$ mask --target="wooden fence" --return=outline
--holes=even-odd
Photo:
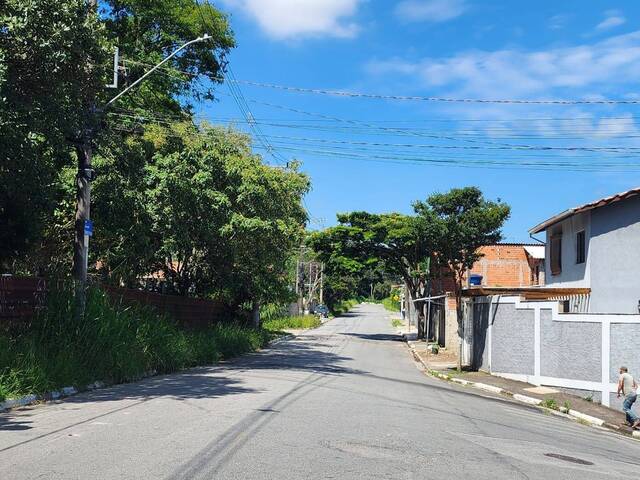
[[[230,312],[224,303],[210,300],[176,296],[110,286],[101,284],[100,288],[115,302],[121,302],[127,305],[139,305],[148,306],[175,319],[182,327],[192,329],[200,329],[229,318]],[[7,328],[27,328],[37,311],[44,308],[46,304],[47,282],[41,278],[32,277],[0,276],[0,327]]]
[[[102,288],[112,300],[121,302],[125,304],[150,306],[160,312],[168,315],[176,320],[182,327],[192,329],[201,329],[229,318],[230,311],[224,303],[211,300],[184,297],[103,285]]]
[[[0,326],[7,328],[15,328],[28,326],[38,309],[44,308],[46,296],[46,284],[44,279],[35,277],[21,277],[2,275],[0,278]]]

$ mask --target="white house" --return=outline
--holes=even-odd
[[[545,267],[545,282],[548,287],[585,287],[591,289],[587,310],[591,313],[615,313],[638,314],[640,309],[640,187],[567,210],[538,224],[530,230],[530,234],[546,233]]]

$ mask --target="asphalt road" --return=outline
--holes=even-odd
[[[591,479],[640,477],[640,443],[506,401],[427,377],[416,366],[405,345],[393,334],[388,315],[380,306],[362,305],[346,316],[266,350],[223,365],[207,367],[80,395],[63,402],[0,414],[0,479],[323,479],[449,479]],[[583,464],[547,456],[564,455],[591,464]]]

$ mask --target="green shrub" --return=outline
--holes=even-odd
[[[352,308],[360,303],[361,299],[347,299],[349,300],[344,300],[337,303],[330,309],[334,315],[340,315],[347,312]]]
[[[265,322],[285,317],[289,315],[287,305],[278,304],[274,303],[271,303],[260,306],[260,316],[263,322]]]
[[[258,349],[269,340],[271,333],[232,323],[222,323],[203,331],[186,331],[181,329],[170,319],[149,308],[125,306],[111,302],[104,293],[97,289],[89,290],[84,318],[76,319],[74,315],[73,293],[70,288],[49,294],[47,309],[36,318],[28,331],[18,334],[0,334],[0,397],[12,397],[35,393],[40,394],[71,385],[81,388],[96,380],[112,383],[131,381],[151,372],[166,373],[193,366],[214,363],[222,358],[228,358]]]
[[[542,405],[547,408],[555,410],[558,410],[559,408],[558,404],[556,400],[552,398],[548,398],[543,400]]]

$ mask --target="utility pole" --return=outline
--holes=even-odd
[[[323,306],[324,302],[323,300],[324,294],[324,263],[321,263],[320,278],[320,285],[319,301]]]
[[[88,266],[88,242],[91,231],[90,216],[91,182],[94,176],[92,165],[93,148],[92,143],[95,132],[95,115],[96,111],[95,98],[96,92],[90,92],[90,98],[86,113],[85,124],[76,147],[76,152],[78,161],[76,179],[76,204],[73,267],[72,271],[73,277],[76,282],[76,297],[78,301],[80,312],[84,313],[85,295]],[[95,12],[97,8],[97,0],[89,0],[88,4],[91,12]]]

